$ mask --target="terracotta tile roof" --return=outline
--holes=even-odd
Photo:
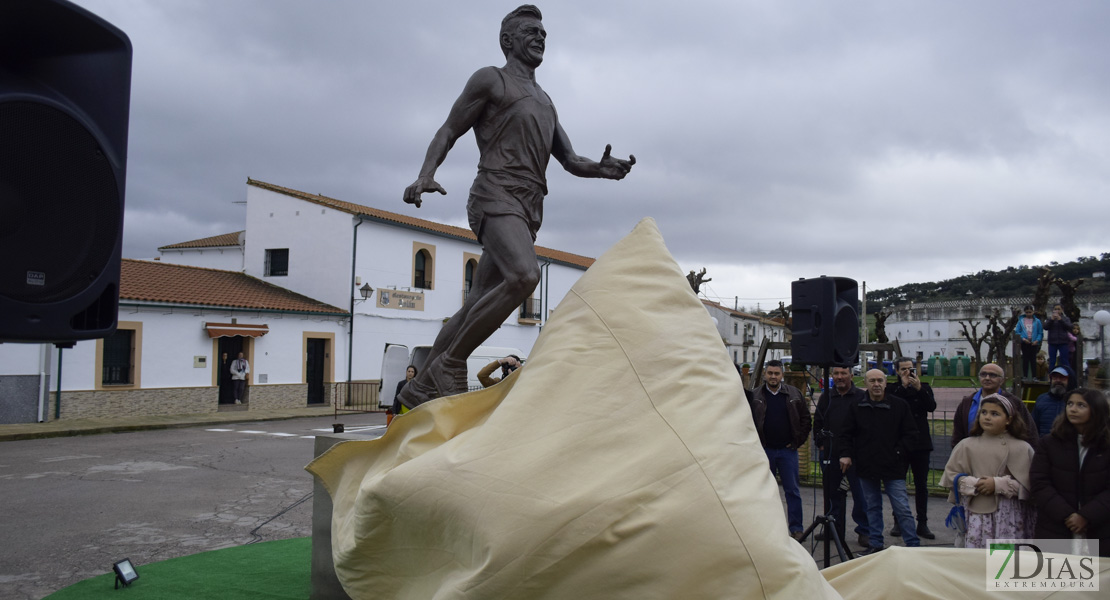
[[[218,235],[200,239],[163,246],[158,248],[159,250],[172,249],[197,248],[235,246],[239,246],[239,236],[245,232],[242,231]]]
[[[120,300],[132,300],[267,310],[289,311],[345,315],[346,311],[238,272],[130,259],[122,259]]]
[[[377,220],[402,224],[407,226],[477,243],[477,239],[474,233],[468,229],[438,223],[340,200],[317,194],[311,194],[248,178],[246,184],[321,205],[352,214],[369,216]],[[536,245],[535,249],[538,256],[569,265],[586,269],[594,263],[596,259]]]

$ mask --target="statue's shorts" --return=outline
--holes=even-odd
[[[470,191],[467,207],[469,225],[481,243],[484,223],[487,217],[508,215],[520,217],[529,229],[534,243],[542,221],[543,201],[546,191],[543,185],[502,172],[480,171],[475,179]]]

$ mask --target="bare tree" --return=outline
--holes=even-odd
[[[995,308],[989,317],[987,330],[991,333],[986,341],[988,345],[988,362],[995,362],[1005,370],[1007,361],[1006,349],[1011,343],[1012,335],[1018,321],[1020,313],[1017,309],[1011,308],[1009,317],[1004,319],[999,309]]]
[[[961,335],[970,342],[973,355],[976,364],[982,364],[981,346],[989,337],[990,331],[988,326],[981,335],[977,333],[978,326],[983,324],[981,320],[973,323],[969,319],[967,322],[960,320],[957,321],[962,327]]]
[[[1042,321],[1047,318],[1048,301],[1051,293],[1051,289],[1054,279],[1056,279],[1055,275],[1049,267],[1041,266],[1034,294],[1032,303],[1035,313]]]
[[[884,344],[889,343],[889,339],[885,330],[886,326],[886,320],[893,313],[889,311],[881,311],[876,314],[875,327],[875,333],[877,337],[877,341]]]
[[[692,270],[686,276],[695,294],[700,293],[700,285],[713,280],[705,277],[707,270],[706,268],[702,268],[699,274]]]
[[[1059,289],[1061,293],[1060,303],[1064,313],[1072,323],[1078,323],[1080,318],[1080,310],[1075,302],[1075,298],[1077,290],[1084,282],[1082,278],[1069,282],[1058,277],[1054,277],[1053,282]]]

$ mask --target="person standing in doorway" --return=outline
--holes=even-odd
[[[239,352],[236,360],[232,362],[231,373],[233,385],[234,404],[242,404],[242,400],[245,396],[246,380],[250,372],[250,367],[249,363],[245,358],[243,352]]]
[[[218,404],[229,404],[233,403],[233,386],[231,369],[232,361],[227,352],[223,352],[218,367]]]

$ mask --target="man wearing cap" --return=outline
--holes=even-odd
[[[971,427],[978,414],[981,398],[997,393],[1009,399],[1015,406],[1015,417],[1023,420],[1026,426],[1026,441],[1032,444],[1037,439],[1036,431],[1031,414],[1020,399],[1001,388],[1004,381],[1004,371],[1000,366],[994,363],[987,363],[982,366],[979,372],[980,389],[973,394],[964,397],[958,406],[953,421],[953,431],[951,443],[952,447],[968,436]]]
[[[1057,367],[1049,374],[1050,384],[1049,391],[1039,396],[1036,401],[1032,416],[1038,432],[1040,436],[1048,435],[1057,416],[1064,411],[1068,389],[1068,383],[1070,374],[1065,367]]]

